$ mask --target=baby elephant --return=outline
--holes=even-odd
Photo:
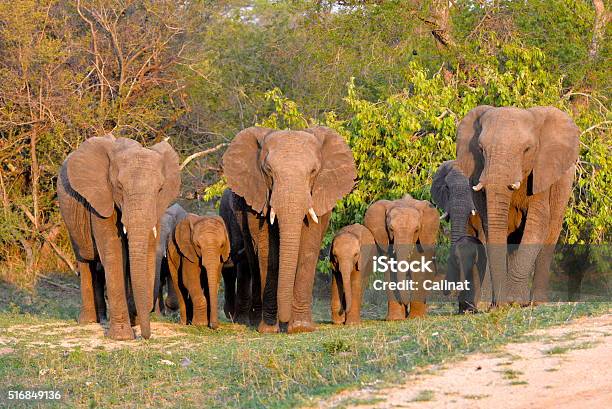
[[[369,230],[361,224],[354,224],[342,228],[335,236],[332,243],[330,258],[333,267],[331,301],[331,311],[333,324],[360,324],[360,314],[363,291],[370,273],[375,246],[374,238]]]
[[[218,326],[217,295],[223,263],[229,258],[230,244],[224,222],[219,216],[200,216],[190,213],[176,225],[172,240],[168,243],[168,262],[173,285],[178,299],[181,323],[186,324],[190,322],[194,325],[208,325],[215,330]]]
[[[470,289],[461,291],[458,298],[459,308],[459,313],[472,312],[476,312],[476,307],[480,293],[481,285],[485,275],[487,264],[487,258],[485,248],[482,242],[478,239],[472,236],[461,236],[451,248],[446,279],[450,282],[460,282],[467,281]],[[445,296],[449,294],[449,291],[444,291]]]

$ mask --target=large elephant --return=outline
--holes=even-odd
[[[167,142],[161,142],[147,149],[134,140],[107,136],[89,138],[67,157],[60,170],[57,186],[60,211],[65,222],[78,263],[81,280],[82,305],[79,317],[79,323],[97,322],[102,317],[97,314],[104,306],[104,281],[106,285],[110,318],[109,336],[114,339],[124,340],[134,338],[130,319],[133,314],[128,308],[128,300],[133,299],[143,338],[150,338],[149,314],[153,307],[155,279],[155,260],[160,218],[169,204],[178,195],[180,187],[180,174],[177,154]],[[92,266],[99,260],[106,274],[103,280]]]
[[[249,265],[246,248],[241,227],[242,221],[237,219],[243,214],[235,210],[235,205],[242,200],[229,189],[225,189],[220,202],[219,213],[225,223],[231,246],[229,261],[223,267],[222,272],[224,283],[224,312],[227,318],[235,322],[242,324],[249,324],[251,320],[251,316],[253,312],[253,307],[251,303],[252,286],[254,281]],[[252,255],[253,260],[256,256]]]
[[[178,298],[181,324],[186,324],[190,322],[194,325],[208,325],[213,329],[218,328],[218,314],[217,299],[222,266],[228,260],[230,252],[230,243],[223,219],[218,216],[200,216],[190,213],[176,225],[172,240],[168,244],[168,256],[169,268],[173,286]],[[202,275],[205,271],[206,280],[202,280]],[[203,291],[202,282],[205,282],[205,291]]]
[[[364,226],[360,224],[354,224],[344,227],[337,232],[333,239],[330,251],[330,260],[332,265],[331,314],[333,324],[357,324],[361,322],[361,306],[364,287],[367,283],[369,275],[372,271],[372,258],[376,253],[375,242],[371,232]]]
[[[469,179],[474,191],[480,193],[474,196],[477,210],[482,214],[486,232],[487,250],[495,303],[517,302],[523,304],[533,301],[547,301],[549,271],[555,245],[561,230],[564,212],[570,196],[579,148],[579,129],[567,114],[554,107],[537,107],[526,109],[503,107],[479,106],[470,111],[459,124],[457,139],[457,166]],[[509,259],[507,244],[519,244]],[[534,273],[531,296],[529,292],[529,276]]]
[[[394,255],[397,260],[411,260],[423,256],[427,260],[433,260],[440,222],[438,212],[428,201],[415,199],[407,194],[403,198],[395,200],[380,200],[372,204],[365,213],[364,224],[371,232],[379,249],[379,255]],[[387,320],[397,320],[406,318],[408,305],[407,291],[401,291],[399,297],[388,291],[388,309]],[[409,309],[409,317],[413,318],[425,315],[427,310],[426,303],[426,292],[421,284],[414,293],[410,294]],[[433,274],[423,271],[412,273],[411,279],[416,282],[422,284],[424,280],[429,278],[433,279]],[[406,280],[406,273],[398,273],[396,278],[398,282]],[[386,281],[390,281],[389,276]]]
[[[160,313],[165,313],[165,309],[178,310],[178,300],[173,288],[169,270],[167,254],[167,249],[177,224],[187,216],[187,212],[177,202],[165,210],[160,222],[160,237],[156,255],[156,284],[157,288],[156,293],[157,297],[156,306],[156,311]],[[164,289],[166,289],[168,294],[164,301]]]
[[[324,127],[315,127],[300,131],[280,131],[259,127],[251,127],[240,132],[231,143],[223,158],[223,167],[228,185],[236,194],[243,198],[246,205],[242,212],[246,215],[247,223],[243,225],[244,238],[257,254],[259,269],[259,290],[253,293],[253,299],[259,298],[263,305],[263,316],[258,328],[262,332],[278,332],[279,328],[290,332],[311,331],[315,329],[312,317],[312,292],[317,261],[322,239],[327,228],[332,209],[339,200],[353,188],[356,175],[356,169],[351,150],[341,136],[331,129]],[[251,271],[257,271],[253,264]],[[253,305],[262,304],[254,301]]]

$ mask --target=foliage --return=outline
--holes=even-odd
[[[455,142],[457,122],[470,110],[478,105],[531,107],[541,105],[554,105],[573,115],[580,126],[605,121],[609,111],[572,111],[561,85],[561,79],[545,69],[546,56],[539,50],[505,44],[497,56],[480,55],[476,64],[451,76],[439,72],[431,75],[429,71],[416,62],[409,64],[406,74],[407,89],[384,100],[373,102],[360,98],[352,80],[348,85],[346,120],[329,111],[322,121],[344,135],[353,152],[358,172],[358,181],[354,190],[338,204],[332,218],[332,231],[342,226],[361,221],[367,207],[376,200],[398,198],[409,192],[415,198],[430,200],[429,188],[432,176],[442,162],[455,157]],[[611,205],[607,190],[610,174],[609,145],[605,134],[594,128],[582,136],[582,152],[576,193],[566,213],[565,239],[568,243],[583,242],[604,242],[612,226],[608,211]],[[286,124],[300,125],[305,118],[298,113],[294,104],[275,93],[275,111],[264,123],[275,127],[278,118],[285,118]],[[328,234],[324,246],[332,240]]]
[[[334,229],[345,223],[359,221],[368,203],[381,197],[397,197],[406,192],[428,199],[428,183],[439,161],[452,157],[455,123],[471,107],[481,103],[518,105],[553,104],[570,113],[584,131],[579,176],[562,237],[565,242],[605,242],[610,240],[610,199],[605,190],[610,183],[609,134],[610,47],[608,23],[596,54],[591,56],[595,14],[591,0],[402,1],[226,0],[217,1],[81,0],[76,2],[22,0],[0,3],[0,277],[32,285],[36,271],[65,269],[65,263],[57,259],[58,250],[72,260],[55,201],[55,176],[62,161],[84,138],[110,132],[149,144],[168,137],[182,158],[229,140],[240,130],[257,123],[275,128],[297,128],[318,122],[337,128],[355,150],[361,178],[355,192],[339,204],[331,222]],[[219,162],[222,150],[191,162],[183,171],[182,203],[199,211],[224,189]],[[441,28],[453,42],[443,46],[436,36]],[[418,165],[418,157],[428,166]]]

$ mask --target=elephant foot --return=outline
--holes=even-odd
[[[251,324],[251,320],[249,314],[247,313],[239,313],[234,317],[234,321],[235,323],[243,325],[248,326]]]
[[[232,321],[234,321],[233,318],[235,314],[235,313],[234,309],[229,307],[227,300],[224,304],[223,310],[226,318]]]
[[[210,327],[213,331],[214,330],[218,329],[219,325],[219,324],[220,323],[216,322],[211,321],[209,324],[209,329]]]
[[[129,324],[125,323],[120,324],[112,323],[111,321],[110,327],[107,334],[108,337],[114,340],[131,340],[135,338],[134,332]]]
[[[459,313],[465,314],[474,313],[478,312],[477,308],[473,304],[469,302],[461,301],[459,304],[458,309],[459,307]]]
[[[410,305],[410,309],[408,317],[410,319],[418,318],[423,317],[427,315],[427,305],[423,302],[411,302]]]
[[[194,318],[191,323],[194,326],[204,327],[208,327],[209,323],[207,319],[195,318]]]
[[[179,308],[178,301],[175,297],[168,296],[164,301],[165,307],[169,309],[170,310],[175,311]]]
[[[86,325],[86,324],[99,322],[98,318],[95,312],[95,311],[88,310],[84,310],[82,309],[79,314],[78,321],[79,325]]]
[[[261,321],[258,326],[257,330],[259,333],[266,334],[279,333],[280,329],[278,323],[271,325],[267,324],[263,321]]]
[[[311,332],[315,331],[316,327],[312,321],[303,321],[299,320],[301,321],[294,321],[290,322],[287,329],[287,333],[291,334],[298,333],[307,332]]]

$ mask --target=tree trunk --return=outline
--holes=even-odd
[[[609,17],[607,10],[605,9],[605,5],[603,0],[593,0],[593,5],[595,9],[595,15],[592,38],[591,43],[589,49],[589,57],[592,61],[597,58],[601,44],[604,39],[605,30]]]

